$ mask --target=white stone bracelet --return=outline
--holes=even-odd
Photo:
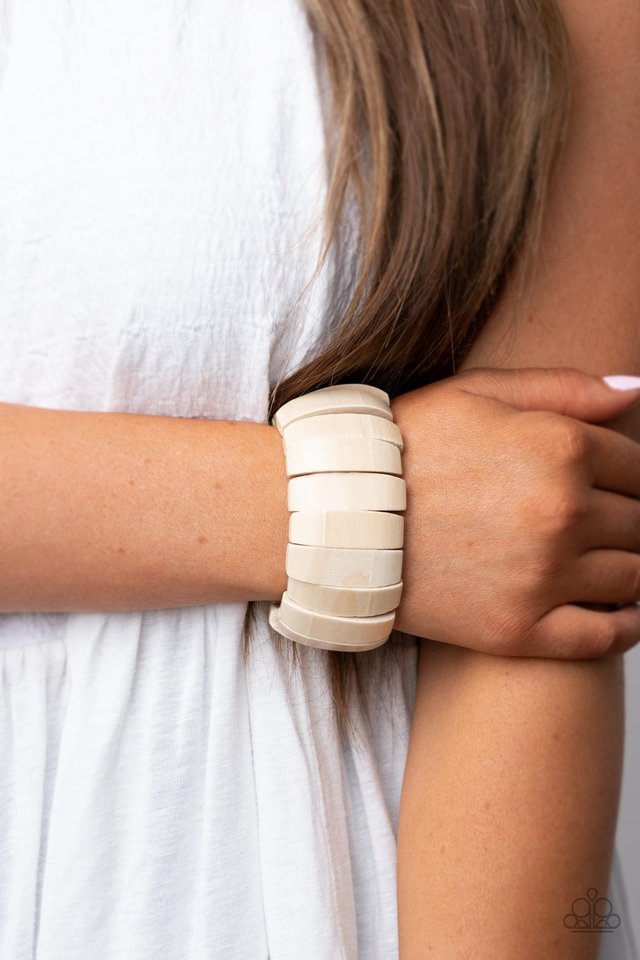
[[[313,391],[283,404],[271,419],[282,437],[288,483],[289,539],[286,556],[287,588],[279,604],[270,604],[269,623],[279,634],[303,644],[332,650],[361,651],[372,649],[386,642],[393,626],[402,591],[404,518],[396,512],[406,508],[406,490],[402,472],[402,436],[392,417],[388,393],[366,384],[341,384]]]

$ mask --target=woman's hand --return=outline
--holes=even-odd
[[[400,631],[493,654],[563,658],[588,658],[626,651],[640,639],[640,467],[640,443],[595,423],[618,417],[640,398],[640,392],[612,390],[601,378],[570,368],[533,368],[509,370],[480,367],[396,397],[391,408],[404,437],[403,471],[407,484],[403,592],[394,627]],[[627,604],[622,609],[594,610],[576,604]]]

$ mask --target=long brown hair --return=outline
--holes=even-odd
[[[324,243],[316,275],[330,248],[345,242],[343,216],[349,195],[357,202],[359,230],[356,283],[325,349],[276,386],[270,397],[269,417],[286,400],[333,382],[370,382],[393,396],[453,374],[489,314],[526,239],[528,249],[538,236],[545,191],[565,126],[568,91],[568,41],[556,0],[304,0],[305,9],[324,59],[331,89],[331,120],[326,139],[330,178],[324,217]],[[384,677],[398,637],[395,631],[385,645],[365,653],[327,652],[335,712],[341,729],[350,727],[349,704],[353,690],[363,706],[375,669]],[[270,630],[274,642],[298,664],[297,647]],[[247,659],[253,606],[250,602],[245,622],[244,653]]]

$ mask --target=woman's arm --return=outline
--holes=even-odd
[[[593,887],[606,892],[618,802],[623,731],[622,660],[563,662],[496,657],[422,640],[416,705],[401,803],[398,843],[398,892],[400,959],[547,960],[593,960],[598,954],[597,934],[571,934],[562,922],[573,900]],[[566,0],[563,7],[574,53],[575,88],[569,135],[550,195],[539,263],[524,281],[523,301],[517,299],[514,281],[462,366],[573,366],[595,374],[640,373],[640,61],[640,6],[628,0],[606,5],[590,0]],[[607,425],[640,440],[640,411],[633,410]]]
[[[574,900],[594,886],[603,896],[607,887],[619,789],[623,719],[621,658],[608,657],[598,661],[559,661],[494,657],[424,640],[420,654],[419,685],[401,804],[398,846],[400,960],[542,960],[591,960],[597,956],[597,934],[572,934],[562,923]]]
[[[282,441],[275,427],[266,424],[119,413],[76,412],[0,403],[0,611],[142,610],[222,601],[278,599],[286,588],[285,551],[288,537],[287,486]]]

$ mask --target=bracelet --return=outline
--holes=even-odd
[[[288,483],[289,528],[286,555],[287,587],[279,604],[271,603],[268,620],[273,629],[292,641],[329,650],[364,651],[383,645],[392,631],[402,591],[404,519],[398,512],[406,509],[406,488],[402,473],[402,435],[392,416],[388,393],[367,384],[340,384],[309,392],[282,405],[270,420],[282,437]]]

